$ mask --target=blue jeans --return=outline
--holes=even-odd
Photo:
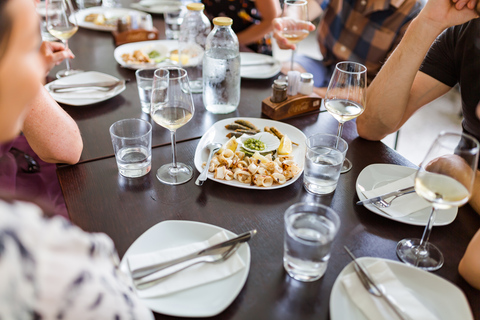
[[[299,55],[294,58],[295,62],[302,66],[306,71],[313,74],[314,84],[315,87],[328,87],[329,82],[334,70],[335,66],[336,65],[326,66],[323,63],[323,61],[314,59],[307,56]]]

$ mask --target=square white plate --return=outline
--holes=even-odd
[[[240,72],[242,78],[251,79],[267,79],[271,78],[276,75],[281,71],[281,65],[280,61],[276,60],[271,56],[262,54],[246,52],[240,52],[241,68]]]

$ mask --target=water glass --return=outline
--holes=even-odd
[[[139,97],[141,105],[142,112],[149,114],[150,112],[151,104],[150,106],[151,101],[152,87],[155,69],[140,69],[135,72]]]
[[[126,119],[118,121],[111,125],[110,129],[110,133],[119,173],[123,176],[130,178],[145,176],[151,169],[151,151],[152,127],[150,123],[141,119]]]
[[[181,10],[169,12],[164,13],[165,29],[165,34],[167,39],[178,40],[180,31],[180,27],[183,21],[184,11],[183,9]]]
[[[310,282],[320,279],[325,273],[330,255],[332,242],[340,226],[340,218],[334,210],[321,204],[315,203],[298,203],[289,207],[284,214],[285,223],[284,254],[283,261],[284,267],[288,274],[294,279],[305,282]]]
[[[87,8],[101,6],[102,4],[102,0],[76,0],[76,2],[78,9],[82,10]]]
[[[304,175],[304,186],[307,191],[314,194],[328,194],[333,192],[336,188],[345,156],[348,148],[346,141],[337,136],[329,134],[320,133],[310,136],[306,141],[306,153]]]

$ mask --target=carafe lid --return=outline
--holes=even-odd
[[[213,19],[213,23],[214,25],[223,26],[228,26],[232,25],[233,21],[231,18],[227,17],[217,17]]]
[[[195,11],[200,11],[204,10],[204,4],[202,3],[190,3],[186,6],[188,10]]]

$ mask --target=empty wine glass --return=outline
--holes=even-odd
[[[446,209],[456,206],[460,206],[466,203],[471,195],[477,167],[479,152],[479,144],[476,139],[466,134],[442,132],[433,143],[419,167],[415,176],[415,189],[416,193],[432,204],[432,209],[421,239],[403,239],[397,244],[396,253],[402,262],[430,271],[438,270],[443,264],[444,260],[443,255],[439,249],[428,241],[434,222],[436,214],[439,209]]]
[[[157,69],[154,74],[154,78],[152,87],[151,110],[151,116],[156,123],[171,131],[171,138],[173,159],[172,163],[161,166],[157,171],[156,177],[163,183],[172,185],[176,185],[184,183],[190,180],[194,174],[191,166],[176,161],[176,142],[175,138],[176,130],[190,121],[194,113],[194,105],[186,71],[181,68],[170,67]]]
[[[325,97],[322,102],[327,110],[339,123],[337,133],[337,137],[341,137],[344,123],[359,116],[364,111],[366,100],[367,78],[366,76],[367,68],[361,64],[354,62],[346,61],[337,63],[335,70],[330,80]],[[346,157],[342,167],[341,173],[347,172],[352,168],[352,164]]]
[[[66,51],[68,49],[68,39],[72,37],[77,31],[78,27],[71,0],[46,0],[46,19],[48,32],[64,43]],[[57,72],[56,76],[59,78],[82,72],[82,70],[77,70],[71,69],[69,59],[65,58],[67,69]]]
[[[283,29],[281,32],[282,36],[285,37],[290,44],[295,44],[301,41],[308,36],[309,32],[307,28],[307,24],[297,22],[308,22],[308,11],[307,6],[308,2],[305,0],[285,0],[283,10],[281,17],[283,18]],[[296,48],[295,50],[292,50],[291,61],[291,70],[293,70],[294,58]]]

